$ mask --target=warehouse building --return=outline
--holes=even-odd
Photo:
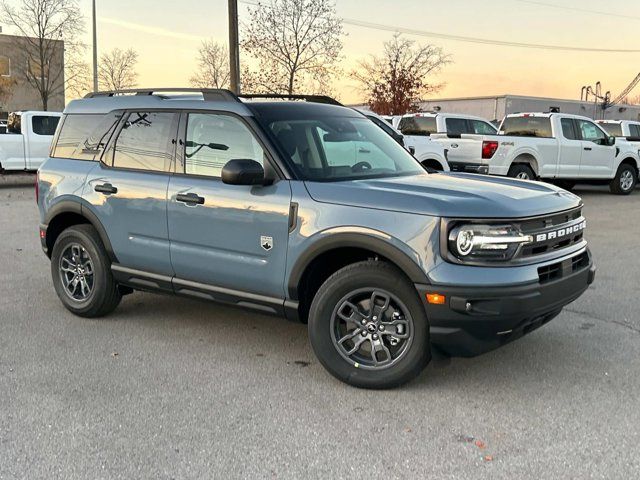
[[[604,110],[601,103],[588,102],[576,100],[559,99],[513,95],[436,99],[424,101],[420,105],[422,111],[440,111],[450,113],[457,113],[480,116],[489,120],[500,120],[509,114],[523,112],[541,112],[558,111],[564,113],[580,115],[590,117],[595,119],[640,120],[640,105],[617,105]]]
[[[0,119],[6,119],[9,112],[21,110],[42,110],[42,102],[38,90],[27,82],[25,71],[29,66],[24,54],[23,37],[4,34],[0,34],[0,81],[6,93],[0,95]],[[65,103],[64,92],[62,88],[53,88],[54,92],[49,98],[48,109],[52,111],[63,111]],[[51,71],[58,71],[64,60],[64,41],[55,41],[60,46],[56,48],[53,58],[54,65]],[[32,65],[32,69],[37,68]]]

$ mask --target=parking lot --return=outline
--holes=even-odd
[[[374,478],[636,478],[640,473],[640,322],[638,298],[640,291],[640,190],[628,197],[610,195],[605,187],[577,188],[585,203],[589,240],[599,269],[594,286],[552,322],[511,345],[477,358],[434,361],[414,383],[392,391],[361,391],[334,380],[315,359],[303,325],[214,304],[142,293],[127,296],[115,313],[99,321],[73,317],[57,299],[50,280],[49,263],[39,247],[37,211],[32,187],[13,182],[0,188],[0,478]]]

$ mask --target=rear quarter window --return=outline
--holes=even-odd
[[[501,132],[505,135],[531,137],[548,138],[552,137],[551,119],[548,117],[536,117],[530,116],[528,117],[508,117],[504,120]]]
[[[83,160],[94,160],[100,152],[100,148],[104,146],[108,140],[110,131],[115,125],[120,117],[118,113],[114,112],[105,115],[101,114],[71,114],[64,117],[63,121],[52,156],[56,158],[65,158]]]

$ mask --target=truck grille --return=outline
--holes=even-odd
[[[525,234],[532,235],[535,242],[523,246],[519,256],[522,258],[527,258],[564,249],[582,242],[584,235],[584,229],[586,225],[586,221],[582,216],[582,209],[580,207],[570,211],[524,221],[520,223],[521,231]]]

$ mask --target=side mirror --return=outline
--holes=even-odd
[[[263,185],[265,181],[265,174],[263,166],[255,160],[245,159],[234,159],[226,163],[222,169],[221,176],[223,183],[231,185]]]
[[[606,143],[608,146],[612,146],[615,145],[616,141],[616,137],[614,136],[609,136],[607,139]]]

